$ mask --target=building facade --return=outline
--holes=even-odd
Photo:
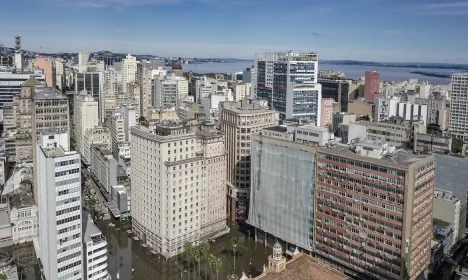
[[[128,89],[128,85],[136,81],[137,65],[136,57],[132,56],[128,54],[125,59],[122,60],[122,76],[123,88],[123,92],[126,93]]]
[[[328,98],[322,98],[321,101],[321,121],[320,126],[325,127],[330,127],[332,126],[333,116],[334,111],[333,108],[334,99]]]
[[[371,154],[378,154],[377,158],[362,156],[351,152],[348,147],[338,147],[332,148],[319,148],[317,164],[317,180],[315,228],[315,251],[320,255],[368,277],[383,279],[417,279],[425,273],[429,265],[432,233],[432,208],[435,180],[435,160],[433,155],[416,155],[403,150],[394,151],[390,157],[382,156],[382,152]],[[364,148],[375,150],[376,147],[369,145]]]
[[[117,161],[113,158],[112,154],[109,150],[104,147],[100,146],[93,146],[91,149],[91,174],[108,193],[110,193],[112,186],[117,186]]]
[[[21,74],[6,72],[0,72],[0,109],[2,109],[5,103],[11,102],[13,101],[13,97],[19,94],[21,90],[21,86],[29,79],[33,77],[42,84],[45,85],[45,74],[41,71],[38,70],[33,73],[27,74]]]
[[[257,84],[256,91],[256,97],[268,102],[269,107],[279,112],[281,119],[296,118],[302,118],[314,121],[316,125],[320,125],[321,107],[320,101],[322,97],[322,88],[318,81],[318,57],[316,53],[298,53],[289,52],[285,53],[271,53],[257,54],[255,64],[256,78],[255,80]]]
[[[374,71],[367,71],[365,74],[364,96],[365,101],[369,103],[374,103],[376,98],[380,93],[380,75],[378,72]]]
[[[318,81],[322,86],[322,98],[331,98],[340,105],[340,112],[347,112],[348,108],[349,94],[348,96],[349,88],[349,82],[345,80],[341,79],[336,79],[328,77],[326,78],[322,77],[322,78],[319,77]]]
[[[251,139],[252,135],[261,133],[262,128],[274,126],[278,125],[278,113],[273,110],[267,108],[263,102],[244,100],[240,102],[224,102],[220,104],[220,108],[219,119],[221,131],[225,134],[227,157],[227,177],[228,199],[228,212],[231,219],[246,219],[248,211],[248,201],[250,193],[250,183]]]
[[[181,104],[181,100],[188,96],[188,81],[183,77],[172,75],[166,76],[160,76],[155,79],[154,92],[154,106],[156,107],[169,108],[176,107]]]
[[[38,166],[37,164],[39,199],[39,227],[38,238],[34,242],[41,269],[42,276],[48,280],[68,279],[73,280],[83,279],[82,262],[82,248],[81,193],[81,171],[80,156],[77,152],[69,151],[68,143],[57,140],[55,134],[42,134],[37,145],[37,150]]]
[[[466,108],[468,104],[468,73],[454,73],[451,80],[452,90],[450,105],[449,134],[453,137],[460,138],[467,142],[468,139],[468,124],[467,117]]]
[[[224,135],[214,131],[193,131],[189,124],[175,123],[169,123],[164,125],[159,125],[153,130],[143,127],[133,127],[131,140],[132,150],[132,167],[131,171],[132,185],[132,227],[137,236],[146,244],[165,258],[169,258],[183,252],[185,242],[203,241],[226,233],[226,206],[225,202],[226,192],[225,182],[226,160],[226,153],[224,147]]]
[[[101,124],[92,128],[86,130],[83,144],[84,148],[83,153],[83,159],[86,163],[91,165],[92,163],[91,150],[93,146],[103,146],[107,149],[111,150],[111,136],[108,127]]]
[[[101,111],[102,111],[101,107],[104,106],[104,102],[103,97],[104,99],[103,89],[104,85],[103,72],[85,72],[81,73],[75,73],[75,95],[80,95],[81,92],[85,90],[87,91],[89,95],[93,97],[95,101],[97,101],[99,105],[99,113],[100,119],[102,122],[101,115]]]
[[[81,94],[75,97],[74,106],[74,137],[77,145],[77,149],[80,153],[84,154],[84,140],[85,134],[88,129],[92,129],[99,124],[99,113],[98,102],[95,98],[90,95],[85,95]]]
[[[84,279],[89,280],[107,280],[111,279],[107,269],[108,265],[107,248],[107,242],[105,238],[102,233],[94,223],[88,217],[86,217],[90,215],[85,212],[83,215],[83,252],[84,260],[83,258],[84,266]]]

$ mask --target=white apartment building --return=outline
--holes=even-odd
[[[83,222],[84,226],[83,233],[83,242],[84,270],[85,280],[106,280],[111,279],[107,269],[108,265],[107,248],[107,242],[101,231],[97,227],[89,218],[84,217],[90,215],[85,212],[83,214]]]
[[[85,132],[89,129],[91,129],[98,125],[99,119],[98,101],[89,95],[81,94],[75,97],[74,106],[74,137],[79,152],[84,154],[84,140]]]
[[[136,57],[132,56],[128,54],[125,59],[122,60],[122,72],[123,88],[123,92],[127,92],[128,88],[128,84],[136,81],[137,66],[137,62]]]
[[[79,72],[84,72],[87,70],[87,66],[89,59],[89,52],[85,50],[81,50],[78,55],[78,64]]]
[[[154,104],[154,92],[153,87],[155,79],[160,76],[164,76],[167,74],[167,70],[163,67],[157,66],[151,61],[146,60],[142,60],[137,66],[137,82],[140,87],[140,111],[140,115],[145,116],[148,114],[148,108],[151,108]]]
[[[244,99],[240,102],[227,102],[221,103],[219,117],[220,127],[225,136],[227,156],[227,176],[228,198],[228,211],[230,216],[233,220],[237,218],[246,218],[250,189],[250,166],[251,136],[261,132],[262,128],[274,126],[278,126],[278,112],[267,108],[265,102]]]
[[[453,231],[453,245],[465,236],[463,231],[465,227],[466,221],[462,221],[461,211],[467,211],[461,207],[461,201],[453,195],[452,191],[448,191],[439,189],[435,189],[434,193],[433,210],[433,218],[442,220],[451,224]]]
[[[109,193],[111,192],[111,187],[117,185],[117,161],[113,158],[112,154],[109,150],[104,147],[99,146],[95,146],[91,148],[91,159],[92,157],[91,171],[92,175],[96,178],[100,185]]]
[[[138,112],[137,112],[136,108],[130,105],[125,105],[120,108],[124,121],[125,140],[130,142],[130,131],[131,127],[136,126],[139,116]]]
[[[193,131],[196,129],[184,123],[168,123],[163,125],[156,125],[154,130],[144,127],[132,127],[132,168],[131,172],[132,182],[132,226],[133,230],[142,242],[166,258],[169,258],[183,252],[184,243],[215,238],[228,232],[225,221],[226,213],[226,189],[225,185],[226,155],[223,142],[225,137],[220,133],[212,130]]]
[[[452,83],[451,81],[452,89],[450,107],[449,128],[449,132],[452,137],[462,138],[464,141],[468,141],[468,115],[467,111],[468,103],[468,73],[453,73],[452,76]]]
[[[154,106],[157,107],[169,108],[176,107],[181,104],[181,100],[185,99],[186,96],[188,96],[188,81],[183,77],[172,75],[166,76],[160,76],[155,79],[154,92]]]
[[[103,124],[99,124],[93,128],[86,130],[83,142],[83,159],[86,163],[91,165],[92,163],[91,150],[92,146],[98,145],[100,146],[104,145],[107,149],[111,149],[111,136],[108,127],[104,126]]]
[[[125,120],[121,112],[114,112],[112,116],[112,117],[109,118],[108,122],[108,126],[110,130],[111,138],[111,150],[113,155],[115,159],[118,159],[120,155],[119,148],[120,144],[124,143],[126,142],[125,131]]]
[[[38,238],[34,240],[34,244],[44,278],[48,280],[74,280],[83,279],[82,258],[82,242],[81,233],[82,229],[81,210],[81,185],[80,154],[74,151],[69,151],[69,147],[63,145],[67,144],[57,140],[54,134],[48,133],[42,133],[37,148],[38,166],[37,164],[39,199],[39,225]]]
[[[217,119],[218,119],[219,115],[219,103],[222,102],[228,101],[232,101],[233,100],[228,100],[224,94],[211,94],[210,96],[205,98],[206,97],[202,98],[200,103],[203,107],[205,115],[206,118]]]
[[[218,87],[218,80],[206,77],[207,76],[202,76],[201,78],[196,80],[195,83],[195,94],[196,102],[200,103],[201,98],[204,98],[209,97],[210,94],[216,92]]]
[[[246,83],[242,84],[237,84],[233,86],[233,89],[234,101],[241,101],[242,99],[249,98],[251,94],[251,83]]]
[[[255,62],[256,82],[256,97],[268,102],[269,107],[274,109],[279,112],[281,119],[298,118],[307,119],[313,121],[316,125],[320,125],[322,90],[321,84],[318,83],[318,55],[315,53],[295,53],[291,51],[286,52],[257,54]]]
[[[388,121],[392,117],[398,116],[402,118],[402,120],[413,120],[419,118],[423,121],[426,127],[428,123],[428,106],[424,104],[415,104],[408,102],[400,102],[400,97],[395,97],[385,98],[377,97],[375,103],[374,120],[378,122],[384,121]]]

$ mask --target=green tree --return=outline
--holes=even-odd
[[[4,274],[0,274],[0,280],[7,280],[7,276]]]
[[[92,191],[89,185],[90,184],[86,184],[84,190],[84,203],[88,212],[90,215],[92,220],[97,223],[97,222],[102,221],[103,217],[104,217],[104,213],[100,207],[100,202],[97,196],[97,194]]]
[[[192,250],[192,254],[191,254],[193,259],[194,259],[197,264],[198,262],[199,272],[199,277],[201,277],[201,271],[200,264],[202,259],[202,255],[200,250],[200,246],[194,246]]]
[[[208,262],[210,254],[209,255],[210,249],[210,244],[207,242],[203,242],[203,243],[199,245],[199,249],[201,257],[202,260],[206,262],[207,265],[208,263]],[[206,266],[205,267],[206,269]]]
[[[458,138],[452,138],[452,153],[461,153],[463,149],[463,147],[464,141],[462,139]]]
[[[221,259],[216,257],[212,254],[210,254],[209,259],[209,264],[212,269],[216,271],[216,279],[218,279],[219,273],[219,271],[222,266],[222,261]]]
[[[184,250],[186,253],[186,255],[188,260],[189,270],[189,274],[190,272],[191,258],[193,253],[194,247],[192,243],[188,241],[184,243]]]

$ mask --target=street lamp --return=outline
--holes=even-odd
[[[24,271],[28,269],[27,267],[23,269],[20,273],[20,280],[22,280],[22,275]]]

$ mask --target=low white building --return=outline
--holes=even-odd
[[[88,217],[89,215],[85,212],[83,212],[83,242],[84,272],[84,279],[91,280],[106,280],[111,278],[108,272],[107,242],[101,231],[97,227]]]

